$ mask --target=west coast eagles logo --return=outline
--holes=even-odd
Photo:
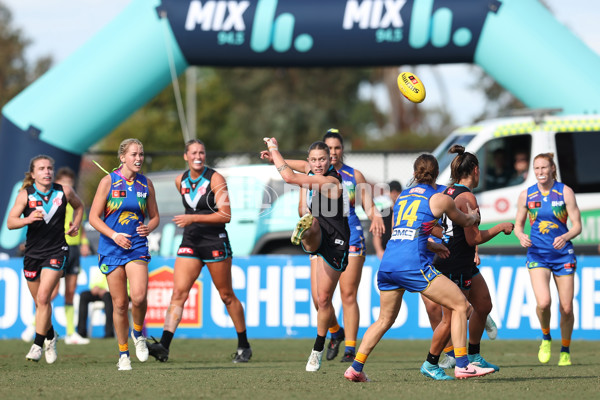
[[[557,224],[550,221],[541,221],[538,228],[540,233],[545,234],[549,233],[551,229],[557,229],[558,227],[558,225]]]
[[[134,213],[129,211],[125,211],[120,214],[119,219],[119,223],[122,225],[128,225],[130,221],[139,221],[139,220],[138,216]]]

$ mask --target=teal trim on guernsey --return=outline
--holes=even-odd
[[[529,108],[562,108],[564,114],[600,113],[600,81],[597,76],[600,69],[600,57],[563,25],[537,0],[501,0],[497,13],[488,13],[475,53],[475,62],[479,65],[502,86],[509,91]]]
[[[172,51],[177,74],[183,72],[188,66],[177,44],[166,19],[161,20],[156,9],[161,0],[133,0],[125,10],[82,47],[27,88],[3,108],[3,114],[25,132],[31,124],[41,131],[39,140],[75,154],[81,154],[109,133],[122,122],[166,87],[171,81],[167,52],[168,46]],[[165,24],[169,35],[165,35]]]

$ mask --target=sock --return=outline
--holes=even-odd
[[[51,325],[49,329],[46,334],[46,339],[50,340],[54,339],[55,335],[55,332],[52,325]]]
[[[471,355],[479,354],[480,352],[480,343],[476,344],[473,344],[469,343],[468,348],[468,354]]]
[[[250,348],[249,341],[248,343],[246,331],[245,329],[243,332],[237,332],[238,340],[238,348]]]
[[[34,344],[39,345],[37,346],[43,347],[45,338],[46,338],[45,336],[38,333],[37,332],[34,340]]]
[[[344,331],[343,330],[337,322],[336,325],[332,327],[329,328],[329,332],[331,333],[331,338],[334,339],[338,339],[344,335]]]
[[[433,365],[437,365],[439,361],[440,355],[434,355],[430,353],[428,353],[426,361]]]
[[[345,343],[345,353],[349,353],[354,354],[356,350],[356,341],[352,341],[346,340]]]
[[[74,318],[74,308],[73,304],[65,304],[66,329],[66,330],[67,337],[68,336],[72,335],[75,331]]]
[[[143,335],[142,334],[143,325],[139,325],[134,322],[133,325],[133,334],[136,339]]]
[[[174,336],[174,333],[166,330],[163,330],[163,331],[160,342],[166,349],[169,349],[170,345],[171,342]]]
[[[571,340],[563,339],[562,338],[562,343],[561,352],[571,353],[570,352],[570,348],[569,350]]]
[[[126,344],[119,344],[119,357],[121,357],[123,355],[125,355],[129,357],[128,343],[124,343]]]
[[[543,338],[543,340],[551,340],[550,329],[551,328],[542,328]]]
[[[444,351],[446,354],[446,355],[454,358],[455,357],[454,348],[453,346],[449,346],[444,349]]]
[[[326,337],[317,335],[314,345],[313,350],[320,352],[324,350],[325,341]]]
[[[467,356],[467,351],[466,347],[462,347],[460,348],[455,348],[454,351],[455,356],[456,360],[456,366],[460,368],[463,368],[467,366],[469,362]]]
[[[352,364],[353,369],[358,372],[361,372],[367,359],[368,355],[363,354],[359,352],[360,353],[357,353],[354,360]]]

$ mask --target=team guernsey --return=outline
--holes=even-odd
[[[568,232],[567,221],[568,216],[564,198],[564,184],[555,181],[549,193],[542,193],[536,184],[528,188],[527,193],[526,205],[531,226],[530,234],[532,245],[528,250],[528,268],[534,268],[540,263],[564,264],[564,273],[573,273],[575,260],[572,242],[568,241],[562,249],[554,249],[553,242],[555,238]]]
[[[354,255],[365,256],[366,247],[365,244],[365,239],[361,223],[355,211],[356,193],[356,188],[357,184],[354,169],[344,163],[338,172],[341,175],[344,188],[347,193],[349,205],[348,218],[348,223],[350,228],[349,255]]]
[[[430,198],[439,190],[429,185],[419,184],[413,187],[405,189],[398,198],[394,206],[394,218],[391,238],[388,243],[378,271],[378,285],[380,290],[391,290],[404,289],[414,292],[419,292],[427,288],[429,284],[439,273],[432,265],[433,253],[427,249],[427,241],[438,220],[433,214],[429,205]]]
[[[450,250],[450,256],[444,259],[436,255],[434,258],[434,264],[437,269],[456,283],[462,289],[470,289],[472,276],[478,272],[475,265],[475,246],[470,246],[466,240],[464,228],[458,224],[454,224],[445,214],[442,219],[442,226],[444,230],[443,244]],[[469,188],[463,185],[455,184],[445,189],[444,193],[448,195],[454,200],[461,194],[472,192]]]
[[[68,252],[68,246],[65,240],[65,233],[64,226],[66,206],[68,202],[60,184],[54,183],[48,192],[40,192],[35,184],[26,188],[27,198],[27,204],[23,212],[24,217],[28,217],[32,213],[36,211],[42,211],[44,219],[28,224],[24,256],[24,273],[27,280],[36,280],[42,267],[60,270],[63,268]]]
[[[317,251],[310,254],[319,255],[334,269],[340,271],[344,271],[348,262],[348,258],[350,231],[347,215],[348,213],[348,201],[347,196],[343,195],[336,199],[332,199],[317,191],[311,189],[307,202],[311,213],[319,222],[321,233],[321,244]],[[334,176],[342,184],[342,177],[331,165],[324,176]]]
[[[136,230],[138,226],[144,222],[147,215],[147,200],[149,193],[146,176],[138,173],[133,180],[126,180],[118,170],[110,173],[111,183],[104,212],[104,223],[116,232],[130,235],[131,249],[125,249],[117,245],[111,238],[101,234],[98,247],[100,269],[104,274],[108,274],[118,266],[124,265],[129,262],[139,260],[148,262],[150,257],[147,238],[139,235]]]
[[[231,249],[226,229],[224,224],[213,224],[193,223],[185,227],[182,242],[178,250],[178,256],[199,258],[205,262],[216,262],[232,256]],[[215,197],[215,193],[211,188],[212,177],[217,171],[206,166],[198,178],[192,180],[189,169],[183,173],[180,188],[185,214],[207,215],[217,212],[218,208]]]

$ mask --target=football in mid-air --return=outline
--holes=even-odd
[[[404,97],[410,101],[415,103],[419,103],[423,102],[426,96],[425,88],[422,82],[414,73],[408,72],[401,72],[397,79],[397,83],[400,91]]]

